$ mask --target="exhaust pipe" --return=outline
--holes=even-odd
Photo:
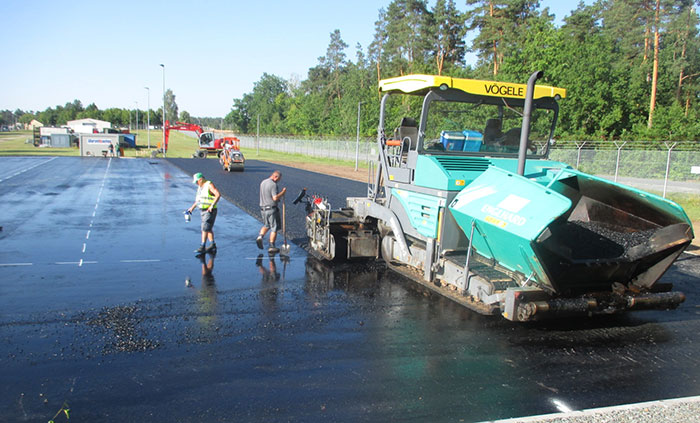
[[[518,157],[518,174],[522,176],[524,175],[525,164],[530,128],[530,121],[534,94],[535,82],[543,76],[543,71],[536,71],[529,77],[527,84],[526,96],[524,106],[520,141]]]

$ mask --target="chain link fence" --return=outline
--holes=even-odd
[[[615,181],[620,180],[625,183],[637,180],[652,180],[663,181],[663,194],[665,195],[668,182],[686,183],[686,188],[680,190],[700,194],[700,143],[696,142],[660,143],[653,147],[639,143],[617,141],[603,142],[580,142],[570,141],[552,146],[550,153],[550,159],[566,163],[584,172],[605,177]],[[243,148],[256,149],[348,161],[363,165],[377,160],[377,147],[375,139],[324,139],[306,139],[299,137],[259,136],[239,136]]]
[[[261,136],[256,143],[256,136],[238,136],[241,142],[241,146],[245,148],[282,152],[289,154],[297,154],[315,157],[355,162],[356,158],[359,164],[367,164],[371,161],[377,161],[376,139],[362,139],[358,140],[327,139],[323,140],[315,139],[308,139],[288,137],[279,137]]]

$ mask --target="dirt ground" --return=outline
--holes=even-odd
[[[368,173],[367,169],[360,168],[355,172],[354,167],[333,165],[311,163],[283,161],[285,162],[275,162],[282,165],[315,172],[344,178],[361,182],[368,182]]]

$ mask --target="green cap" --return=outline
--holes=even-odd
[[[203,177],[202,173],[198,173],[200,172],[193,174],[193,181],[191,182],[195,183],[200,179],[204,178]]]

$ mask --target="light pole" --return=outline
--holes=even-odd
[[[139,123],[138,110],[139,112],[138,105],[138,101],[135,101],[136,107],[136,131],[138,131],[139,127]]]
[[[163,156],[165,159],[167,152],[166,154],[167,149],[166,142],[166,117],[165,100],[166,96],[165,85],[165,66],[164,64],[160,64],[163,70],[162,72],[163,78],[162,76],[163,82],[163,120],[162,118],[163,124]]]
[[[149,87],[144,87],[147,91],[147,105],[148,109],[147,110],[147,124],[148,148],[150,151],[150,91]]]

